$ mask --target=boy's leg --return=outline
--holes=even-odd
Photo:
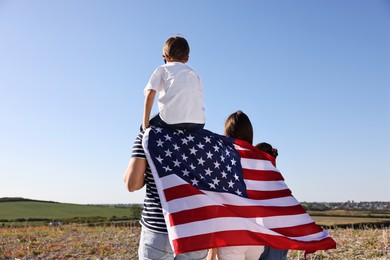
[[[265,249],[259,260],[287,260],[287,258],[288,250],[284,250],[272,248],[267,246],[265,246]]]

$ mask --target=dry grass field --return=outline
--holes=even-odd
[[[136,226],[119,227],[114,225],[101,227],[77,226],[68,225],[70,226],[52,227],[36,227],[4,228],[0,229],[0,259],[137,259],[137,251],[140,228]],[[390,259],[390,228],[379,229],[373,228],[361,228],[357,229],[341,229],[327,230],[337,242],[337,250],[319,251],[314,254],[308,255],[307,259],[311,260],[316,259]],[[302,251],[290,251],[287,259],[305,259]]]

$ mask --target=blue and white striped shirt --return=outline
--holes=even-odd
[[[146,195],[144,201],[144,207],[142,213],[140,222],[142,226],[152,231],[160,233],[167,233],[167,229],[163,214],[160,200],[154,179],[149,166],[147,166],[145,174]],[[142,145],[143,131],[137,137],[134,143],[131,158],[142,158],[146,160],[146,157]]]

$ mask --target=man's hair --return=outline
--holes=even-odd
[[[187,41],[184,37],[180,36],[171,36],[165,43],[163,49],[163,56],[167,56],[171,59],[179,61],[187,61],[189,58],[190,49],[189,45]]]
[[[251,144],[252,144],[253,140],[253,130],[252,125],[248,117],[245,113],[240,110],[236,112],[235,112],[228,117],[225,123],[224,135],[228,136],[229,137],[240,139],[246,141]]]

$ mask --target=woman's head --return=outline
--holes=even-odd
[[[252,125],[248,117],[245,113],[240,110],[236,112],[235,112],[228,117],[225,123],[224,135],[228,136],[229,137],[240,139],[246,141],[251,144],[253,143],[253,130]]]
[[[187,41],[184,37],[180,36],[173,36],[168,39],[165,43],[163,49],[163,57],[172,61],[177,61],[185,63],[188,61],[189,57],[190,49],[189,45]]]

